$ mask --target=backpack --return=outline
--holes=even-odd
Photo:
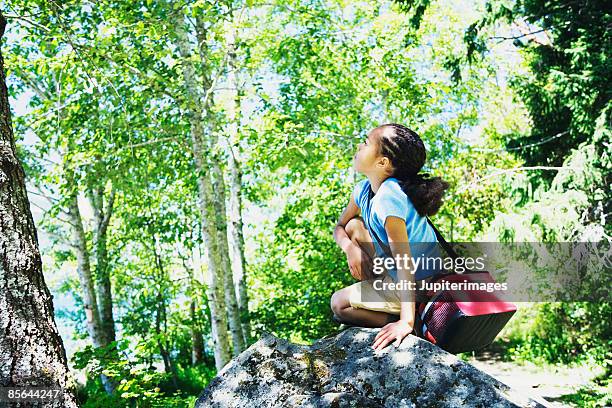
[[[428,301],[416,303],[416,311],[414,332],[417,336],[427,340],[453,354],[463,352],[476,351],[488,346],[516,312],[517,308],[515,304],[502,300],[498,293],[478,290],[461,290],[441,289],[435,292],[430,289],[427,293]],[[438,274],[431,279],[430,283],[457,282],[463,282],[496,283],[488,271],[475,271],[467,270],[461,274],[452,273]],[[452,259],[460,257],[448,242],[443,237],[428,217],[427,221],[434,231],[438,241]],[[367,225],[369,230],[385,253],[390,254],[374,230]],[[370,188],[370,200],[373,194]]]

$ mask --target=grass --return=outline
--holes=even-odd
[[[574,393],[564,395],[556,399],[560,402],[566,403],[578,407],[592,408],[599,407],[608,407],[612,406],[612,386],[608,372],[597,378],[591,383],[579,389]]]

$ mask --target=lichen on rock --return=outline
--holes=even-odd
[[[378,329],[352,327],[332,336],[327,336],[309,346],[293,344],[268,333],[225,366],[206,388],[196,402],[196,408],[211,407],[225,408],[234,407],[381,407],[543,407],[540,403],[515,391],[499,381],[429,342],[412,335],[407,336],[397,348],[392,344],[377,353],[371,347]]]

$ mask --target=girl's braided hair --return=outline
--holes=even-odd
[[[390,123],[379,126],[380,128],[389,127],[395,131],[385,133],[379,138],[380,154],[389,158],[394,170],[391,176],[397,178],[402,189],[410,199],[420,216],[428,216],[436,214],[441,206],[443,197],[450,184],[439,177],[431,178],[429,173],[419,173],[426,161],[426,151],[423,141],[414,131],[400,124]]]

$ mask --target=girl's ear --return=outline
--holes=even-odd
[[[380,156],[382,157],[378,160],[377,164],[386,169],[390,169],[391,167],[391,163],[388,157],[384,156]]]

